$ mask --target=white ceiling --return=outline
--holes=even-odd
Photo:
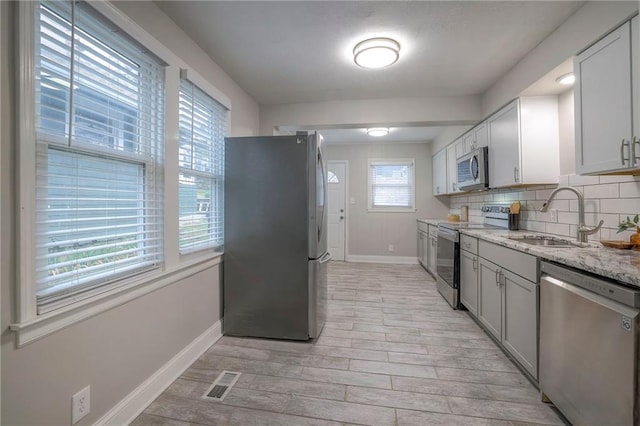
[[[581,6],[583,2],[560,1],[297,1],[156,1],[157,5],[170,17],[226,72],[251,96],[261,105],[341,100],[466,95],[479,95],[483,93]],[[366,70],[354,65],[351,53],[357,41],[374,36],[391,36],[401,43],[401,57],[397,63],[385,69]],[[331,135],[339,139],[362,134],[348,128],[344,135]],[[419,127],[427,132],[418,140],[433,139],[434,131]],[[415,137],[415,130],[407,130]]]

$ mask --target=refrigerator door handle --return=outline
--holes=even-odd
[[[327,252],[320,258],[319,263],[321,264],[325,263],[331,260],[332,259],[332,255],[331,252]]]

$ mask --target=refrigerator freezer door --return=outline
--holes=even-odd
[[[223,332],[230,335],[305,340],[309,338],[309,329],[308,202],[308,145],[295,136],[271,137],[226,138],[225,150],[225,242],[223,292],[224,307]]]
[[[309,337],[314,338],[318,338],[326,321],[327,291],[327,265],[331,258],[331,253],[327,252],[319,259],[309,261]]]

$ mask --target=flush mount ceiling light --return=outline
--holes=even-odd
[[[575,76],[573,73],[569,73],[561,76],[556,79],[556,81],[560,84],[566,85],[570,85],[574,84],[575,80]]]
[[[396,62],[399,58],[400,44],[396,41],[390,38],[372,38],[359,42],[353,49],[354,60],[356,64],[364,68],[382,68],[390,65]]]
[[[377,127],[379,128],[367,128],[366,131],[369,136],[378,137],[385,136],[389,134],[389,128]]]

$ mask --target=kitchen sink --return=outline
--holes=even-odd
[[[538,246],[544,246],[560,248],[577,248],[582,246],[580,244],[567,240],[553,237],[539,236],[511,236],[513,237],[508,237],[509,239],[527,244]]]

